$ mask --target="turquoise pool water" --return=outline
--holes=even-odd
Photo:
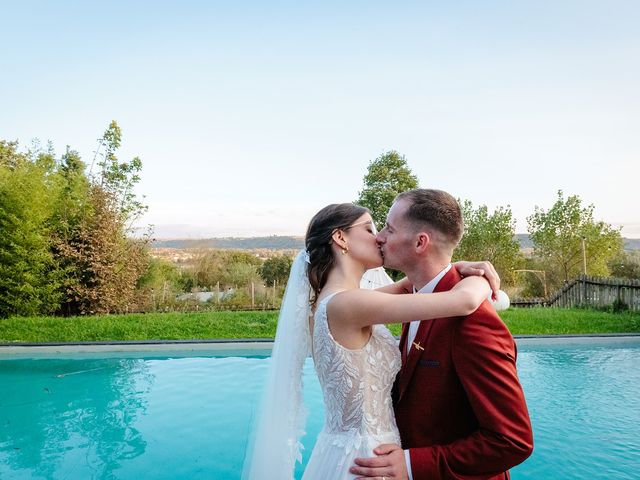
[[[140,358],[94,357],[83,355],[66,358],[0,360],[0,479],[238,479],[253,412],[269,359],[262,358],[220,357],[207,356],[184,358],[157,355]],[[521,343],[518,364],[533,423],[536,443],[534,456],[511,471],[513,479],[639,479],[640,471],[640,342],[629,342],[558,345]],[[322,422],[323,410],[319,388],[310,362],[305,367],[305,394],[311,415],[304,441],[307,457]]]

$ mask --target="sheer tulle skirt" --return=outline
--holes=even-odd
[[[334,480],[353,479],[357,477],[349,472],[350,467],[354,465],[354,459],[360,457],[370,457],[375,456],[372,450],[381,444],[392,443],[401,444],[398,432],[387,432],[375,435],[363,434],[358,432],[332,433],[322,431],[319,435],[303,476],[302,480]]]

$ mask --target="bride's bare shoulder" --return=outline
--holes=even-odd
[[[390,295],[373,290],[356,288],[337,292],[329,302],[327,306],[328,310],[338,313],[347,310],[352,310],[357,306],[371,302],[378,302],[383,297]]]

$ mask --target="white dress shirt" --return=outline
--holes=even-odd
[[[444,276],[451,268],[451,263],[450,263],[441,271],[430,281],[423,287],[418,291],[416,291],[414,286],[414,293],[432,293],[439,282]],[[412,346],[420,324],[421,320],[416,320],[411,322],[409,326],[409,330],[407,338],[407,354],[408,354]]]
[[[432,293],[437,285],[444,276],[452,267],[451,262],[448,265],[423,287],[418,291],[416,291],[414,286],[414,293]],[[408,355],[415,339],[421,320],[415,320],[410,323],[407,338],[407,355]],[[408,476],[409,480],[413,480],[411,467],[409,450],[405,448],[404,453]]]

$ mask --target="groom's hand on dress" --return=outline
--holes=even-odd
[[[406,480],[408,476],[404,452],[400,446],[396,444],[384,444],[377,447],[374,452],[378,457],[364,458],[356,458],[354,461],[356,466],[351,467],[350,472],[356,475],[361,475],[355,480],[364,480],[368,478],[381,478]]]

